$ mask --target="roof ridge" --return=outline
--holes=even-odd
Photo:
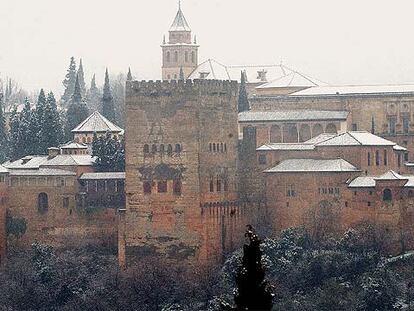
[[[348,133],[349,137],[350,136],[355,140],[361,145],[362,145],[362,142],[357,139],[356,137],[351,134],[351,132],[345,132],[344,134]]]

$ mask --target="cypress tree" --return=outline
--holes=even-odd
[[[179,80],[184,81],[185,79],[183,69],[184,68],[180,67],[179,78]]]
[[[65,104],[69,103],[74,92],[76,79],[77,77],[76,63],[74,57],[71,57],[70,62],[69,69],[68,67],[67,73],[63,82],[62,82],[65,89],[64,93],[61,99]]]
[[[82,97],[81,90],[78,77],[77,76],[75,83],[75,87],[71,102],[68,107],[66,114],[65,138],[68,140],[72,139],[71,131],[85,119],[89,114],[88,109],[85,102],[84,102]]]
[[[273,305],[272,301],[273,297],[272,291],[270,286],[265,279],[265,270],[261,262],[262,252],[260,248],[261,241],[255,233],[253,228],[249,225],[245,236],[249,242],[243,246],[243,252],[242,265],[240,266],[236,277],[236,281],[238,289],[235,297],[235,301],[237,308],[234,310],[271,310]]]
[[[36,110],[34,112],[31,128],[31,130],[34,136],[34,142],[36,142],[37,150],[32,149],[37,153],[44,153],[48,146],[45,146],[45,142],[43,137],[45,130],[43,129],[45,125],[44,123],[45,119],[46,101],[46,97],[45,93],[43,89],[41,89],[38,98],[36,106]]]
[[[83,66],[82,59],[80,59],[79,66],[77,73],[77,78],[78,78],[81,91],[82,97],[85,98],[86,94],[86,86],[85,82]]]
[[[127,81],[132,81],[133,79],[130,67],[129,67],[127,75]]]
[[[90,89],[88,90],[87,99],[87,104],[90,111],[99,111],[100,109],[100,105],[101,95],[100,91],[96,85],[96,81],[95,74],[94,74],[91,81]]]
[[[112,94],[111,91],[108,72],[108,69],[106,69],[105,76],[105,81],[103,90],[102,105],[102,113],[105,117],[111,121],[115,121],[115,112]]]
[[[32,110],[29,100],[26,98],[25,102],[25,106],[20,114],[19,120],[20,124],[19,126],[18,141],[21,146],[21,153],[19,157],[36,154],[38,153],[39,146],[38,145],[39,135],[38,128],[38,122],[35,111]]]
[[[46,152],[48,147],[57,147],[62,141],[63,134],[63,130],[62,125],[57,107],[55,98],[53,92],[50,92],[47,97],[47,99],[44,116],[43,118],[41,135],[43,144],[43,152]]]
[[[7,159],[9,152],[8,134],[6,129],[4,113],[4,106],[3,97],[1,93],[0,96],[0,162],[2,163]]]
[[[9,127],[10,125],[10,154],[11,160],[16,160],[21,157],[22,152],[23,153],[21,149],[25,146],[20,145],[20,126],[19,113],[17,112],[17,108],[18,107],[14,106],[12,111],[11,111]]]
[[[238,112],[248,111],[249,109],[249,105],[247,92],[246,87],[246,73],[242,71],[241,74],[241,79],[239,91],[238,108]]]

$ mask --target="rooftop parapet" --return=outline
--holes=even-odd
[[[206,80],[194,79],[196,80],[160,81],[161,80],[153,81],[127,81],[126,88],[126,96],[151,96],[156,97],[161,96],[192,95],[190,96],[211,95],[217,95],[236,96],[238,92],[238,85],[237,81],[210,80]]]

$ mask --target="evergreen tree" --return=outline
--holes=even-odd
[[[246,87],[246,73],[242,71],[241,74],[241,79],[239,91],[238,108],[238,112],[248,111],[249,109],[249,105],[247,92]]]
[[[112,94],[111,91],[108,72],[108,69],[106,69],[105,76],[105,81],[103,90],[102,105],[102,114],[108,119],[113,122],[115,121],[115,112]]]
[[[6,129],[4,113],[4,106],[3,97],[1,93],[0,95],[0,163],[3,163],[7,158],[9,154],[9,148],[8,133]]]
[[[70,140],[72,138],[71,131],[85,119],[89,114],[88,109],[85,102],[84,102],[81,94],[81,90],[78,77],[77,76],[75,83],[75,87],[71,102],[68,107],[66,114],[66,118],[65,135],[66,140]]]
[[[260,248],[261,241],[254,231],[253,227],[249,226],[245,235],[249,242],[243,246],[243,253],[242,264],[239,268],[236,279],[238,290],[235,297],[235,301],[237,308],[234,310],[271,310],[273,305],[273,296],[271,288],[265,278],[265,270],[261,262],[262,256],[262,252]]]
[[[69,103],[74,92],[77,75],[76,65],[74,57],[71,57],[70,64],[67,73],[63,82],[62,82],[65,89],[64,93],[62,97],[62,102],[66,104]]]
[[[180,66],[179,79],[180,80],[182,81],[185,80],[184,71],[183,73],[183,68],[181,67]]]
[[[124,140],[120,141],[117,139],[112,137],[112,136],[109,132],[104,136],[97,138],[95,133],[94,138],[92,145],[92,155],[97,157],[94,164],[95,169],[100,172],[121,172],[125,171],[125,145]]]
[[[82,97],[85,98],[86,94],[86,86],[85,82],[83,66],[82,59],[80,59],[79,66],[77,73],[77,78],[78,78],[81,91]]]
[[[130,67],[129,66],[127,77],[127,81],[132,81],[133,79]]]
[[[63,134],[63,130],[62,125],[55,98],[53,93],[51,92],[47,95],[47,100],[45,110],[41,124],[42,124],[41,136],[43,149],[42,152],[45,153],[49,147],[56,147],[62,142]]]
[[[99,89],[96,85],[96,79],[95,74],[94,74],[91,81],[90,89],[88,90],[87,97],[87,104],[90,111],[100,111],[100,106],[101,94]]]
[[[16,160],[20,158],[24,152],[21,150],[25,147],[21,145],[19,140],[20,138],[20,126],[19,113],[17,112],[17,108],[15,105],[13,109],[11,112],[9,125],[10,127],[10,135],[9,133],[10,141],[10,154],[11,160]]]
[[[32,124],[33,128],[33,132],[36,136],[38,149],[36,153],[44,153],[47,148],[44,141],[43,137],[45,130],[44,131],[45,123],[44,125],[45,117],[45,112],[47,103],[46,102],[46,97],[45,93],[43,89],[41,89],[39,94],[35,112],[36,118],[38,122]]]
[[[24,157],[22,156],[37,154],[39,146],[38,145],[39,136],[38,129],[38,122],[35,111],[32,110],[30,103],[28,99],[26,99],[24,108],[20,114],[19,120],[20,124],[19,126],[18,141],[21,146],[22,146],[21,151],[22,152],[19,157]]]

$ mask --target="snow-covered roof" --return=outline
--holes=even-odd
[[[288,74],[272,81],[261,85],[255,88],[258,89],[281,88],[292,87],[301,87],[305,88],[323,85],[328,85],[323,82],[305,75],[296,71],[293,71]]]
[[[80,143],[73,142],[69,142],[65,144],[60,146],[61,149],[88,149],[88,146],[84,144]]]
[[[110,121],[102,115],[97,111],[93,113],[76,127],[76,128],[71,131],[73,133],[86,133],[103,132],[121,133],[124,130]]]
[[[399,151],[407,151],[407,149],[406,148],[399,145],[395,145],[393,148],[394,150]]]
[[[6,168],[2,165],[0,165],[0,174],[5,174],[9,172],[7,168]]]
[[[175,18],[171,26],[169,31],[191,31],[190,27],[189,26],[181,9],[181,6],[179,6],[179,8]]]
[[[331,120],[346,120],[348,116],[349,112],[347,111],[324,111],[316,110],[312,111],[306,110],[294,110],[290,111],[247,111],[239,113],[239,122],[263,122],[286,121],[309,121],[324,120],[322,121]]]
[[[125,172],[97,172],[93,173],[83,173],[79,179],[82,180],[104,180],[117,179],[117,180],[121,179],[125,179]]]
[[[76,176],[76,173],[74,172],[69,171],[65,170],[48,168],[41,168],[37,170],[24,170],[26,169],[18,170],[11,170],[10,172],[10,176]]]
[[[334,137],[338,135],[339,134],[327,133],[323,133],[310,139],[303,143],[308,144],[313,144],[315,145],[322,142]]]
[[[317,86],[309,88],[290,94],[290,96],[321,96],[344,95],[359,95],[370,94],[368,95],[395,93],[399,94],[404,93],[414,93],[414,84],[404,84],[400,85],[363,85],[335,86],[327,85]]]
[[[257,151],[261,151],[282,150],[286,150],[293,151],[297,150],[298,151],[307,150],[311,150],[315,149],[315,145],[313,144],[299,143],[269,143],[271,144],[267,144],[263,145],[256,149]]]
[[[348,162],[342,159],[289,159],[283,161],[276,166],[264,172],[269,173],[282,173],[311,172],[315,173],[322,172],[358,172],[359,170],[354,166]]]
[[[403,187],[410,188],[414,187],[414,175],[402,175],[395,172],[391,170],[379,176],[361,176],[354,179],[349,183],[348,188],[374,188],[376,185],[376,181],[380,180],[381,181],[405,181]]]
[[[4,167],[10,170],[36,170],[42,167],[55,166],[92,166],[96,158],[89,155],[57,155],[51,159],[46,155],[36,155],[34,156],[27,156],[20,159],[12,162],[8,161],[2,164]]]
[[[14,161],[8,161],[4,163],[3,164],[4,167],[11,170],[14,169],[38,169],[41,164],[47,160],[47,156],[45,155],[30,155]]]
[[[368,146],[395,146],[395,143],[373,134],[366,131],[350,131],[352,132],[347,132],[339,134],[331,138],[321,142],[316,145],[318,146],[361,146],[359,145]]]

